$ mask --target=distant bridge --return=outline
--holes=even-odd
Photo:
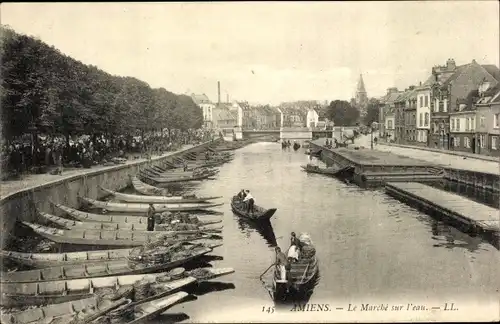
[[[277,140],[281,140],[288,139],[292,140],[305,141],[313,139],[315,137],[331,138],[332,136],[340,139],[341,135],[351,136],[353,130],[358,128],[356,126],[346,127],[337,126],[332,130],[328,130],[302,127],[304,128],[281,127],[281,128],[260,130],[246,129],[242,130],[242,139],[259,138],[264,138],[268,139],[272,137]]]

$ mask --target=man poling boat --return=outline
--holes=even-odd
[[[275,269],[272,279],[272,286],[267,289],[274,300],[285,300],[290,296],[295,296],[309,293],[313,288],[312,284],[319,270],[318,266],[318,262],[312,240],[308,234],[304,233],[298,237],[292,232],[290,240],[291,244],[286,254],[282,252],[279,247],[275,247],[276,261],[260,277],[263,283],[262,277],[271,269]]]

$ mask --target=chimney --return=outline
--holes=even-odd
[[[217,82],[218,86],[218,104],[220,104],[220,98],[221,100],[220,95],[220,81]]]
[[[229,94],[227,94],[227,101],[225,102],[229,103]]]

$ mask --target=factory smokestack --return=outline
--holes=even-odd
[[[218,88],[218,104],[220,104],[220,99],[221,101],[220,94],[220,81],[217,82]]]

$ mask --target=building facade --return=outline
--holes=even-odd
[[[196,94],[192,93],[191,97],[196,104],[202,109],[203,115],[204,127],[208,128],[212,128],[213,126],[213,109],[215,108],[215,104],[211,102],[207,95],[205,94]]]
[[[500,156],[500,86],[496,86],[480,94],[481,97],[475,105],[476,111],[476,147],[475,152],[481,154],[495,156]]]
[[[420,146],[429,146],[430,140],[430,136],[429,136],[431,125],[431,112],[430,108],[431,96],[431,88],[429,84],[425,84],[420,86],[415,90],[416,112],[416,117],[417,121],[416,126],[417,131],[416,138],[416,144]]]
[[[411,87],[411,90],[409,89],[405,97],[404,118],[404,124],[405,129],[404,140],[406,144],[413,145],[417,145],[417,118],[416,120],[417,100],[416,91],[414,87]]]
[[[433,68],[433,83],[431,89],[431,114],[433,142],[436,147],[445,149],[449,149],[451,145],[450,134],[450,112],[459,112],[458,101],[466,98],[471,92],[477,90],[482,83],[487,82],[492,86],[496,86],[500,78],[500,72],[496,66],[486,65],[482,66],[473,59],[471,63],[456,67],[454,59],[449,59],[445,67],[437,67]]]
[[[390,140],[394,140],[394,133],[395,106],[395,102],[401,93],[396,87],[392,87],[387,89],[386,95],[380,100],[379,123],[383,127],[379,127],[379,137],[384,138],[391,134]],[[387,129],[388,121],[391,120],[390,124],[392,129]]]
[[[309,128],[314,128],[318,126],[319,119],[319,115],[317,111],[314,108],[310,108],[307,112],[306,117],[306,127]]]

